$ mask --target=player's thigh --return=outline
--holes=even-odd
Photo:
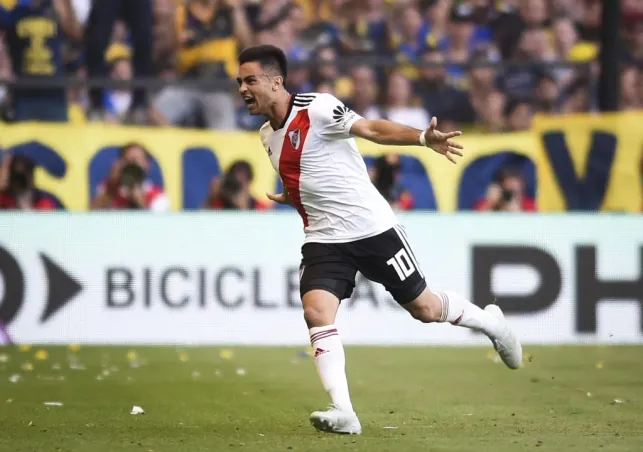
[[[300,270],[300,290],[305,318],[309,326],[323,326],[333,323],[338,306],[340,301],[350,297],[354,288],[357,269],[353,263],[344,256],[338,244],[306,243],[302,248],[302,260]]]
[[[423,273],[415,256],[404,231],[400,226],[395,227],[377,236],[361,241],[359,250],[358,269],[366,278],[382,284],[399,304],[404,305],[417,299],[425,290],[427,286]]]

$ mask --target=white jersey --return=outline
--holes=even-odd
[[[346,107],[340,100],[329,94],[310,93],[291,96],[289,110],[281,128],[274,130],[267,121],[260,130],[261,141],[303,221],[306,242],[339,243],[353,241],[377,235],[391,228],[398,223],[392,208],[371,182],[365,163],[358,150],[355,140],[350,134],[350,129],[361,117]]]

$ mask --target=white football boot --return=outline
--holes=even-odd
[[[522,361],[522,347],[518,339],[514,333],[510,328],[500,308],[494,304],[490,304],[483,309],[498,319],[500,323],[500,333],[495,337],[489,337],[492,342],[495,349],[506,366],[512,369],[518,369]]]
[[[310,422],[317,430],[329,433],[346,434],[361,434],[361,425],[355,413],[355,412],[343,410],[331,404],[327,410],[323,411],[315,411],[310,416]]]

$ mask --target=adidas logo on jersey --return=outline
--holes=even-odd
[[[297,129],[295,130],[288,133],[288,134],[292,147],[296,150],[298,150],[300,145],[300,131],[301,130]]]

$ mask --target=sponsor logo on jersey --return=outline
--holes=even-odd
[[[343,105],[339,105],[333,109],[333,119],[336,124],[340,124],[344,128],[348,122],[356,115],[352,110],[347,107]]]
[[[300,135],[301,137],[300,129],[296,129],[296,130],[289,132],[288,134],[292,147],[296,150],[298,150],[300,145]]]

